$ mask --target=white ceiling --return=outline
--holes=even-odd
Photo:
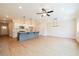
[[[65,3],[0,3],[0,16],[11,16],[17,18],[23,18],[21,17],[26,16],[26,18],[39,19],[40,19],[40,15],[35,14],[38,12],[41,12],[41,8],[46,8],[48,10],[53,10],[55,11],[51,14],[50,18],[55,17],[59,17],[57,16],[63,17],[59,15],[62,14],[60,15],[64,15],[60,12],[68,12],[64,14],[66,14],[70,12],[71,13],[75,11],[73,10],[76,10],[79,6],[79,4],[75,3],[77,4],[72,3],[68,4],[68,3],[63,4]],[[17,8],[20,6],[22,6],[22,9]]]

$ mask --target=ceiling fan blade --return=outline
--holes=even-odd
[[[48,13],[47,16],[50,16]]]
[[[50,13],[55,11],[49,11],[46,13]]]
[[[44,14],[42,13],[35,13],[38,14]]]
[[[47,11],[43,8],[42,7],[42,11],[46,12]]]

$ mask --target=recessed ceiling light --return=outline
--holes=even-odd
[[[20,9],[22,9],[22,6],[17,7]]]

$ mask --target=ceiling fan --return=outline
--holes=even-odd
[[[55,12],[53,10],[49,11],[45,10],[47,9],[42,8],[42,12],[40,13],[35,13],[37,14],[41,14],[41,17],[46,16],[50,16],[49,12],[50,13]]]

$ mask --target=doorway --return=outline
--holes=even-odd
[[[8,23],[0,23],[0,36],[9,35]]]

